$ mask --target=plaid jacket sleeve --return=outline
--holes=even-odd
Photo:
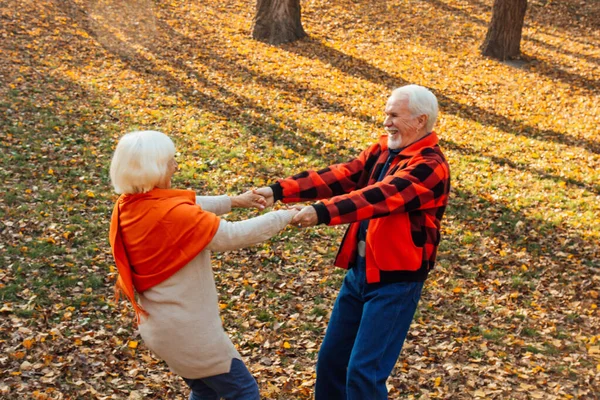
[[[401,213],[440,207],[447,205],[450,180],[448,164],[442,158],[433,152],[429,154],[423,154],[406,167],[386,177],[381,181],[344,195],[337,196],[314,205],[320,222],[330,225],[344,224],[362,220],[383,217],[395,213]]]
[[[379,144],[375,144],[360,153],[358,157],[345,163],[332,165],[318,171],[308,170],[286,179],[280,180],[275,184],[270,187],[273,189],[275,200],[280,200],[286,203],[290,203],[304,201],[325,199],[344,194],[349,193],[356,189],[360,177],[365,173],[366,165],[373,161],[372,153],[378,148]]]

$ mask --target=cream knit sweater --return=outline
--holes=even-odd
[[[224,331],[219,313],[218,298],[210,261],[211,251],[226,251],[246,247],[268,239],[276,234],[290,222],[294,213],[287,210],[278,210],[240,222],[231,222],[221,219],[218,230],[209,245],[184,267],[168,279],[140,294],[140,303],[149,314],[148,318],[143,318],[139,328],[142,338],[147,346],[159,357],[165,361],[173,372],[188,379],[194,379],[217,375],[229,372],[232,359],[241,357]],[[228,196],[197,196],[197,203],[205,210],[220,215],[231,211],[231,202]]]

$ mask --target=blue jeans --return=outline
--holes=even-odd
[[[248,370],[244,363],[238,359],[233,359],[229,373],[222,374],[204,378],[194,379],[189,379],[183,378],[192,391],[189,396],[189,400],[218,400],[222,398],[229,400],[260,400],[258,386],[255,380]]]
[[[318,355],[315,400],[387,400],[387,389],[385,383],[397,361],[421,295],[423,282],[407,282],[366,284],[364,262],[348,271],[335,303],[325,336]]]

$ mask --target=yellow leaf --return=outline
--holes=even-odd
[[[453,289],[453,292],[456,293],[460,293],[462,292],[462,288],[458,287],[457,287]]]
[[[322,254],[326,254],[327,252],[328,251],[324,248],[319,246],[316,246],[315,249],[318,253]]]
[[[139,343],[137,342],[139,341],[129,341],[128,346],[130,348],[135,349],[137,348]]]
[[[286,349],[290,349],[291,347],[290,343],[286,341],[283,343],[283,347]]]
[[[442,377],[441,379],[441,377],[437,377],[435,380],[434,385],[436,387],[440,386],[441,382]]]
[[[32,339],[25,339],[22,344],[26,349],[30,349],[33,345],[35,341]]]

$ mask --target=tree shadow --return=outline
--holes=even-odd
[[[564,40],[565,34],[561,32],[557,32],[554,28],[551,27],[547,29],[549,30],[543,30],[541,31],[544,35],[551,36],[559,40]],[[568,40],[583,46],[589,46],[592,44],[588,41],[590,40],[585,40],[570,34]]]
[[[5,62],[0,62],[0,78],[7,78],[6,84],[0,92],[7,90],[0,99],[0,124],[3,133],[9,133],[15,137],[20,137],[28,142],[27,151],[20,155],[36,154],[49,164],[67,154],[71,155],[100,143],[104,144],[105,137],[103,132],[91,128],[96,122],[107,125],[125,122],[127,118],[116,113],[94,92],[61,73],[54,70],[44,58],[43,50],[46,43],[31,36],[24,25],[11,26],[11,33],[16,39],[0,41],[0,52],[12,56]],[[101,119],[94,122],[87,115],[88,110],[84,107],[76,107],[75,102],[83,98],[93,105],[100,104],[105,111]],[[53,170],[76,165],[78,170],[97,171],[96,165],[90,164],[78,165],[76,159],[72,159],[70,163],[63,160],[60,165],[52,165]],[[60,59],[63,49],[57,44],[54,56]],[[29,168],[28,172],[35,173],[41,172],[36,168]],[[4,23],[0,14],[0,26]],[[37,161],[31,160],[31,165],[35,165]],[[35,50],[35,46],[39,46],[42,50]],[[24,47],[33,50],[24,51]],[[69,136],[66,132],[74,133]]]
[[[318,90],[313,89],[308,85],[296,82],[290,79],[281,76],[275,77],[253,70],[233,59],[228,59],[222,56],[217,52],[213,50],[205,44],[181,34],[175,30],[163,20],[158,22],[162,31],[167,33],[170,38],[176,42],[195,49],[202,49],[204,53],[201,55],[203,64],[215,70],[223,71],[231,76],[245,76],[250,77],[256,82],[268,87],[278,89],[287,94],[301,98],[307,101],[314,107],[324,113],[341,113],[345,116],[349,116],[364,123],[376,126],[373,117],[362,113],[358,113],[340,102],[337,102],[326,99]],[[182,69],[192,70],[180,60],[173,60],[172,63]],[[160,49],[154,48],[155,54],[160,53]]]
[[[390,90],[402,85],[410,83],[399,77],[395,77],[384,71],[361,59],[347,54],[326,45],[316,39],[308,38],[296,42],[284,44],[278,47],[284,50],[311,59],[316,59],[337,69],[344,73],[360,79],[366,80],[376,84],[385,86]]]
[[[448,216],[473,232],[478,232],[483,236],[500,240],[516,253],[525,248],[530,255],[537,258],[544,257],[554,260],[569,273],[575,273],[575,270],[567,270],[569,265],[569,255],[576,257],[583,264],[589,267],[599,267],[598,260],[600,253],[600,247],[592,245],[588,239],[561,224],[552,223],[544,220],[532,218],[522,212],[511,209],[501,202],[490,200],[491,197],[454,187],[452,191],[452,198],[447,210]],[[445,254],[451,259],[460,258],[457,254]],[[482,261],[487,257],[483,256]]]
[[[568,84],[576,86],[593,94],[598,90],[598,82],[580,75],[565,71],[556,64],[550,64],[530,56],[523,54],[524,59],[529,63],[528,67],[540,65],[541,69],[535,69],[535,72],[546,76],[552,79],[558,79]],[[446,13],[451,13],[459,16],[465,20],[478,25],[487,27],[490,22],[479,18],[475,17],[464,10],[446,3],[441,0],[424,0]],[[524,35],[523,39],[551,49],[562,54],[574,56],[592,63],[599,63],[598,59],[593,57],[571,52],[563,48],[559,48],[535,38],[530,35]],[[527,14],[525,22],[528,22],[529,15]],[[480,2],[477,8],[481,9]],[[471,1],[471,5],[477,2]],[[483,44],[483,36],[481,40]]]
[[[167,63],[184,72],[191,81],[227,98],[226,100],[202,93],[192,85],[161,69],[156,62],[140,53],[129,43],[117,37],[87,13],[85,9],[70,0],[65,0],[62,4],[61,11],[78,24],[108,52],[123,62],[126,67],[144,76],[156,79],[173,95],[184,95],[187,101],[194,106],[215,114],[222,118],[241,124],[254,136],[280,143],[300,154],[321,157],[323,150],[319,144],[333,144],[328,136],[302,126],[293,120],[275,115],[270,109],[259,105],[245,97],[237,94],[226,88],[209,80],[179,59],[166,57],[160,49],[167,44],[155,39],[142,43],[149,48],[156,59]],[[222,69],[231,69],[233,63],[212,51],[205,56],[213,61],[211,67]],[[169,40],[175,39],[173,29],[161,33]],[[157,20],[159,28],[164,28],[169,25]],[[274,122],[267,122],[268,117]]]
[[[512,160],[504,157],[499,157],[483,153],[460,145],[453,141],[445,139],[441,139],[441,144],[443,148],[455,151],[460,154],[472,156],[477,156],[489,159],[491,163],[501,166],[507,166],[513,169],[533,174],[542,179],[546,179],[551,180],[556,183],[563,183],[568,186],[585,190],[596,195],[600,195],[600,184],[586,183],[579,180],[567,177],[564,177],[546,172],[541,169],[532,167]]]
[[[474,24],[482,26],[488,26],[489,22],[481,18],[476,17],[473,15],[457,7],[448,4],[440,0],[424,0],[431,4],[435,7],[445,12],[450,13],[461,16],[464,19]],[[483,37],[482,40],[483,43]]]
[[[590,139],[577,137],[548,129],[541,129],[515,121],[509,118],[477,106],[460,104],[442,93],[436,93],[439,102],[445,113],[468,119],[488,126],[492,126],[508,134],[543,140],[563,145],[578,147],[596,154],[600,154],[600,143]],[[363,60],[341,52],[318,41],[310,38],[301,41],[280,46],[284,50],[305,57],[319,60],[336,68],[342,72],[360,79],[364,79],[376,84],[382,85],[390,89],[410,83],[399,76],[395,76]]]
[[[526,25],[530,21],[534,22],[539,25],[568,30],[572,29],[573,25],[577,25],[586,29],[593,30],[600,26],[600,4],[596,1],[561,0],[562,1],[542,0],[529,0],[525,21]],[[466,0],[470,6],[480,12],[486,12],[491,14],[493,2],[484,3],[480,0]]]
[[[563,47],[559,47],[528,35],[524,36],[524,40],[530,41],[539,45],[547,48],[557,53],[560,53],[564,55],[575,57],[588,62],[592,64],[600,64],[600,58],[589,55],[576,53],[577,52],[570,51]],[[569,40],[573,40],[570,37]]]
[[[542,0],[528,2],[528,12],[526,17],[541,25],[567,30],[571,30],[575,25],[592,31],[597,30],[600,25],[600,2],[594,1],[563,0],[559,1]]]
[[[590,79],[574,73],[566,71],[557,65],[523,53],[523,59],[527,61],[525,68],[535,73],[543,75],[553,80],[558,80],[582,90],[592,95],[599,93],[600,89],[600,82],[594,79]]]

